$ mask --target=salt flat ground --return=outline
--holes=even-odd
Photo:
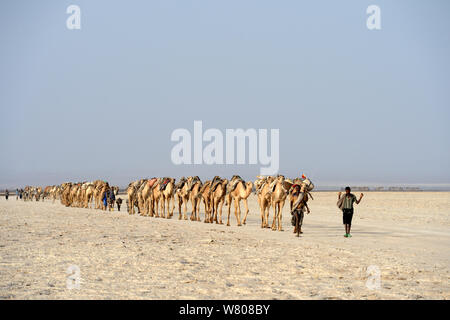
[[[309,202],[312,213],[305,216],[303,235],[297,239],[293,234],[287,205],[283,213],[284,233],[260,228],[260,217],[255,195],[249,197],[250,211],[247,225],[238,228],[232,213],[232,227],[179,220],[177,209],[172,219],[131,216],[124,212],[106,212],[90,209],[66,208],[58,202],[28,202],[0,199],[0,299],[276,299],[448,299],[450,295],[450,192],[379,193],[367,191],[361,204],[356,207],[353,226],[353,237],[349,239],[343,237],[342,215],[336,207],[336,193],[313,192],[314,200]],[[67,268],[77,266],[80,271],[81,282],[79,289],[67,289]],[[380,272],[380,288],[376,290],[376,281],[368,286],[368,269]]]

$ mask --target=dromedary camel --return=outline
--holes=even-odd
[[[97,180],[93,183],[95,187],[93,198],[94,196],[95,208],[96,209],[102,209],[103,207],[103,202],[102,200],[104,193],[108,188],[109,187],[107,181]]]
[[[135,186],[137,182],[136,181],[129,184],[127,189],[128,203],[128,209],[127,207],[128,212],[130,215],[135,213],[134,209],[136,201],[136,186]]]
[[[154,190],[153,190],[156,186],[159,180],[159,179],[154,177],[154,178],[142,180],[141,186],[139,187],[138,194],[138,200],[140,211],[141,216],[152,216],[152,218],[154,214],[153,199],[154,193],[153,195]]]
[[[178,200],[179,216],[179,220],[183,219],[187,221],[187,215],[186,217],[187,209],[187,204],[189,200],[189,178],[182,177],[176,186],[175,192],[177,196]],[[183,213],[182,215],[181,210],[182,204],[184,207]]]
[[[166,205],[167,203],[167,212],[168,210],[167,218],[170,219],[173,215],[174,210],[175,206],[174,190],[175,188],[175,179],[173,178],[165,178],[163,182],[164,187],[161,191],[162,201],[162,213],[164,217],[165,215],[165,211]],[[170,202],[172,202],[172,208],[170,208]]]
[[[92,208],[92,200],[94,193],[95,188],[93,184],[92,183],[88,183],[85,190],[85,200],[84,207],[87,208]]]
[[[63,183],[61,186],[62,191],[61,196],[61,200],[60,198],[61,203],[67,207],[70,206],[70,201],[69,196],[72,183]],[[26,189],[28,188],[25,188],[26,192],[27,191]]]
[[[152,189],[152,206],[154,213],[153,217],[159,218],[160,216],[159,211],[160,201],[162,201],[162,195],[161,186],[162,180],[160,177],[155,183]],[[164,218],[162,210],[162,205],[161,207],[161,217],[163,217]]]
[[[203,200],[204,205],[205,209],[205,216],[204,223],[211,223],[213,222],[211,214],[211,182],[212,181],[208,180],[203,185],[200,191],[200,195]]]
[[[234,180],[232,179],[231,185],[231,189],[227,193],[228,217],[227,222],[227,226],[230,226],[230,221],[231,203],[234,202],[234,206],[235,214],[238,226],[241,226],[241,216],[240,201],[243,200],[245,208],[245,215],[243,221],[242,219],[242,224],[245,224],[248,213],[249,212],[247,199],[250,195],[252,191],[253,185],[252,181],[246,183],[243,179],[238,176]]]
[[[289,190],[292,184],[290,181],[285,179],[285,177],[280,175],[275,180],[271,185],[271,203],[273,208],[274,214],[274,219],[272,225],[272,230],[283,231],[282,224],[282,212]]]
[[[268,220],[269,216],[269,212],[271,205],[271,199],[270,186],[274,179],[272,176],[261,178],[254,182],[258,186],[256,191],[258,203],[260,208],[261,220],[261,228],[269,228]]]
[[[52,186],[46,186],[43,191],[42,198],[43,203],[45,199],[50,197],[50,193],[52,188]]]
[[[228,180],[226,179],[222,179],[219,177],[214,177],[211,188],[211,219],[212,219],[211,223],[214,221],[219,224],[223,224],[222,219],[222,210],[225,199]]]
[[[200,221],[199,211],[200,211],[201,196],[200,191],[202,186],[202,182],[198,176],[196,176],[191,178],[189,189],[189,196],[192,206],[192,211],[190,219],[192,221]]]

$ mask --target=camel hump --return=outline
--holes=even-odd
[[[200,193],[204,193],[205,189],[211,185],[211,181],[207,180],[209,181],[205,181],[205,182],[202,186],[200,190]]]
[[[153,187],[153,186],[156,182],[158,179],[154,177],[155,178],[149,179],[147,183],[149,187]]]
[[[228,185],[227,190],[227,194],[228,194],[234,191],[239,184],[239,183],[243,183],[245,187],[245,182],[240,176],[236,175],[234,176],[233,176],[231,181],[232,181],[231,185]]]
[[[233,175],[231,179],[232,181],[236,179],[239,180],[244,180],[238,175]]]
[[[222,180],[221,179],[219,176],[215,176],[212,181],[212,184],[215,184],[218,180]]]
[[[160,184],[160,191],[164,191],[166,188],[168,184],[171,180],[169,177],[165,177],[161,179]]]
[[[185,183],[186,183],[186,179],[185,177],[181,177],[178,183],[176,184],[175,189],[178,190],[182,189]]]
[[[223,180],[220,177],[216,176],[213,181],[211,189],[212,193],[213,192],[217,189],[218,185],[222,183]]]

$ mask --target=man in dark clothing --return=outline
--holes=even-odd
[[[120,211],[120,207],[122,203],[122,199],[120,197],[116,199],[116,203],[117,205],[118,211]]]
[[[105,191],[102,198],[103,204],[103,205],[102,209],[106,211],[107,210],[108,198],[108,191]]]
[[[114,209],[115,199],[115,195],[113,190],[111,188],[109,191],[109,207],[110,211],[113,211]]]
[[[8,200],[9,194],[9,192],[7,188],[5,191],[5,196],[6,200]]]
[[[364,195],[362,192],[358,201],[357,197],[353,194],[351,192],[351,191],[350,187],[346,187],[345,190],[345,194],[341,200],[341,192],[339,192],[338,197],[338,201],[342,201],[340,207],[342,208],[343,214],[343,223],[345,226],[345,233],[344,237],[351,237],[350,231],[351,229],[351,223],[354,209],[353,208],[353,203],[359,204],[362,199]]]

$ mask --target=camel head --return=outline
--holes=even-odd
[[[253,188],[253,184],[250,180],[249,182],[246,182],[246,194],[249,195],[252,193]]]

